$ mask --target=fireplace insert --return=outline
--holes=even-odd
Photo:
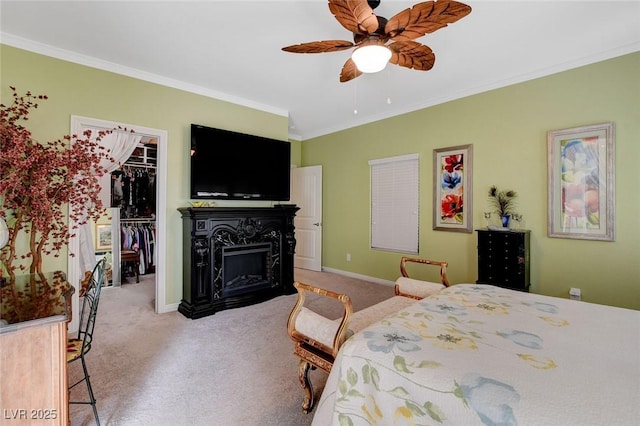
[[[259,244],[251,244],[222,247],[222,297],[228,297],[271,287],[272,283],[272,278],[271,255],[272,247],[271,243],[263,243]]]

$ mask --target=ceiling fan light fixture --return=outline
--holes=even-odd
[[[392,55],[390,49],[383,45],[377,44],[369,44],[355,49],[351,57],[359,71],[366,73],[375,73],[383,70],[390,59]]]

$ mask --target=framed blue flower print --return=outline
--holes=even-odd
[[[611,241],[615,240],[614,155],[614,123],[608,123],[551,131],[547,133],[548,165],[548,236],[552,237]]]

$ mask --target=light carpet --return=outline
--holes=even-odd
[[[293,344],[286,331],[287,318],[297,295],[280,296],[260,304],[222,311],[204,318],[192,320],[177,312],[154,314],[154,276],[142,276],[139,284],[124,284],[119,288],[105,288],[101,296],[95,333],[94,346],[86,358],[102,425],[165,425],[250,426],[254,425],[303,426],[311,424],[313,413],[303,415],[301,408],[303,393],[297,378],[298,358],[292,354]],[[394,288],[331,273],[295,269],[295,280],[350,294],[355,310],[359,310],[392,296]],[[95,424],[90,405],[70,405],[71,426]],[[333,318],[340,316],[342,305],[311,295],[307,304]],[[326,379],[326,373],[317,370],[310,373],[318,400]],[[71,392],[71,400],[86,399],[86,388],[81,383]],[[69,367],[70,382],[82,376],[80,363],[72,363]]]

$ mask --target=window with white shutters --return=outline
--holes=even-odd
[[[384,250],[414,253],[418,253],[419,229],[419,167],[418,154],[410,154],[401,156],[379,159],[369,161],[371,177],[371,248]]]

